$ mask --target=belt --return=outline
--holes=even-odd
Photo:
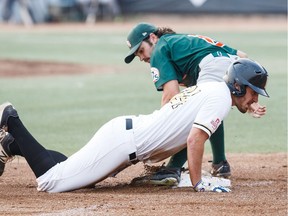
[[[136,152],[132,152],[134,153],[129,154],[129,159],[132,164],[135,164],[139,162],[138,158],[137,160]],[[133,122],[131,118],[126,118],[126,130],[130,130],[133,129]]]
[[[225,57],[230,58],[230,56],[225,52],[221,51],[218,51],[211,53],[207,55],[201,60],[199,64],[199,68],[202,69],[202,67],[211,61],[215,58],[220,57]]]
[[[126,118],[126,130],[131,130],[133,127],[133,123],[131,118]]]
[[[139,162],[138,158],[137,160],[136,152],[132,152],[134,153],[129,154],[129,159],[132,164],[135,164]]]
[[[229,56],[226,52],[220,51],[215,52],[211,53],[214,57],[229,57]]]

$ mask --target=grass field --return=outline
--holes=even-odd
[[[60,150],[67,154],[71,154],[85,144],[102,124],[114,117],[127,114],[147,114],[160,107],[161,93],[157,92],[151,81],[148,65],[141,63],[137,60],[130,65],[126,65],[123,60],[128,50],[125,42],[128,29],[114,31],[111,27],[110,31],[76,31],[66,30],[42,31],[16,30],[10,31],[0,30],[0,59],[15,59],[66,62],[106,66],[110,67],[110,71],[95,73],[41,77],[21,77],[17,78],[1,77],[0,82],[0,97],[2,102],[9,100],[16,106],[21,117],[26,125],[40,142],[49,148]],[[257,152],[262,153],[287,151],[287,31],[284,29],[276,31],[263,30],[250,32],[232,31],[221,31],[203,30],[197,34],[204,34],[222,41],[231,46],[247,52],[251,58],[260,62],[269,71],[269,80],[267,88],[270,95],[269,99],[260,97],[260,103],[268,106],[268,114],[263,119],[253,119],[247,115],[243,116],[235,109],[231,111],[229,116],[225,122],[226,152]],[[208,153],[211,149],[209,145],[205,145]]]

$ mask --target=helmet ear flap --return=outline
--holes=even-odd
[[[234,83],[234,87],[232,93],[234,96],[239,97],[244,96],[246,93],[246,86],[244,85],[239,85],[238,83]]]

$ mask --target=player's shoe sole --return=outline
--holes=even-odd
[[[170,177],[160,180],[150,180],[151,183],[150,184],[162,186],[174,186],[178,184],[178,180],[172,177]]]
[[[8,131],[8,124],[7,126],[8,119],[10,116],[14,117],[18,117],[18,113],[17,112],[14,108],[12,104],[9,102],[7,102],[0,105],[0,128],[6,130],[4,131]]]
[[[149,185],[166,186],[174,186],[178,184],[178,180],[176,178],[172,177],[162,178],[164,179],[158,180],[154,180],[150,179],[145,176],[143,177],[138,177],[132,180],[131,184],[134,185]]]

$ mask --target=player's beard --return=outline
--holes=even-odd
[[[237,97],[235,101],[235,105],[240,112],[242,113],[246,113],[247,112],[249,107],[251,103],[249,101],[249,103],[245,101],[245,97]]]

